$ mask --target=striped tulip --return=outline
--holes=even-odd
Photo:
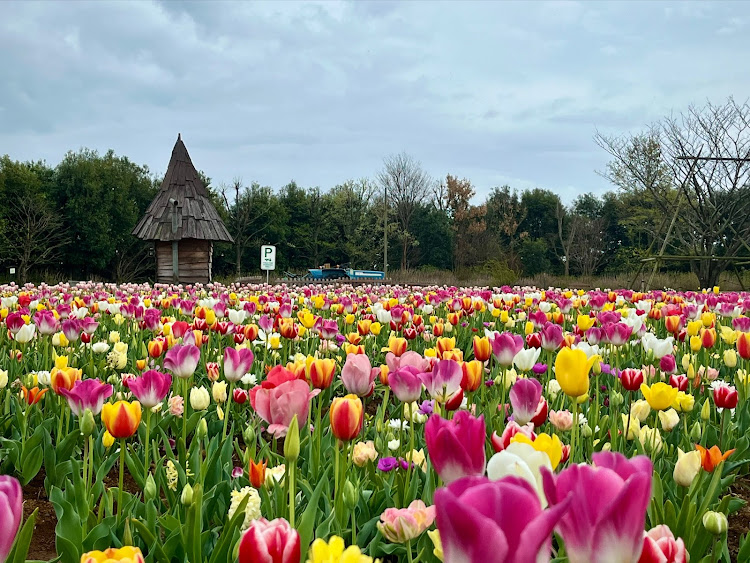
[[[473,341],[473,347],[474,355],[475,359],[481,362],[485,362],[490,358],[492,351],[491,345],[489,339],[485,337],[474,336]]]
[[[115,404],[108,403],[103,406],[101,417],[104,424],[107,430],[113,437],[117,439],[127,438],[135,434],[141,421],[142,410],[141,405],[138,401],[129,402],[125,401],[117,401]]]
[[[336,362],[332,359],[316,359],[309,365],[309,378],[314,388],[325,389],[329,387],[332,383],[336,367]]]
[[[362,428],[364,412],[362,401],[355,394],[350,394],[343,397],[338,397],[333,400],[330,409],[330,424],[333,435],[340,440],[345,441],[349,441],[358,436]]]

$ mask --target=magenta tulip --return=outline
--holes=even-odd
[[[286,381],[273,388],[264,388],[259,385],[250,390],[249,396],[252,407],[263,420],[269,424],[268,432],[279,438],[285,436],[292,419],[296,415],[299,424],[306,423],[310,401],[321,391],[317,388],[311,392],[308,384],[304,380],[295,379]]]
[[[569,467],[556,476],[546,469],[542,469],[545,494],[551,508],[571,498],[570,509],[558,524],[557,529],[565,543],[566,554],[571,563],[583,563],[593,561],[610,561],[637,562],[643,546],[643,533],[647,508],[650,503],[653,467],[649,458],[640,455],[630,459],[619,453],[607,452],[593,453],[593,465],[580,464]]]
[[[439,402],[445,403],[461,389],[461,382],[463,378],[463,372],[460,364],[454,360],[440,360],[435,363],[431,372],[425,372],[419,375],[422,381],[431,397]]]
[[[55,317],[53,311],[45,309],[37,312],[34,316],[34,322],[37,326],[39,333],[43,335],[51,335],[58,331],[58,321]]]
[[[61,323],[62,332],[70,343],[75,342],[79,339],[82,329],[81,328],[81,321],[78,319],[69,319],[65,320]]]
[[[20,312],[11,312],[6,318],[6,325],[9,331],[15,336],[19,331],[26,323],[22,316]]]
[[[643,550],[637,563],[687,563],[690,558],[682,538],[676,538],[669,527],[663,524],[659,525],[644,533],[644,537]]]
[[[246,374],[250,371],[254,360],[254,355],[251,349],[236,349],[231,347],[227,347],[224,352],[224,359],[223,366],[225,378],[231,382],[237,382]]]
[[[607,324],[603,326],[608,342],[614,346],[622,346],[628,341],[633,331],[633,327],[627,324],[619,322]]]
[[[750,332],[750,317],[739,317],[732,319],[732,326],[734,330],[738,330],[744,333]]]
[[[511,405],[513,409],[513,418],[519,425],[523,426],[534,418],[542,395],[542,386],[540,382],[532,377],[528,379],[518,379],[511,389],[509,395]]]
[[[260,518],[254,521],[242,537],[239,548],[238,563],[298,563],[300,559],[300,535],[285,519],[279,518],[269,521],[264,518]]]
[[[462,477],[484,475],[486,462],[485,451],[485,424],[483,415],[477,418],[466,411],[460,411],[449,421],[434,413],[425,424],[425,439],[431,462],[435,470],[444,483],[448,484]]]
[[[191,377],[194,373],[200,360],[200,350],[197,346],[189,344],[186,345],[176,344],[167,353],[164,362],[164,367],[169,370],[176,376],[183,379]]]
[[[347,391],[360,397],[368,396],[374,391],[375,379],[379,372],[377,368],[373,369],[369,359],[365,354],[348,354],[344,366],[342,367],[340,377]]]
[[[471,562],[496,563],[537,563],[550,561],[552,531],[568,508],[569,498],[547,510],[542,510],[537,491],[524,479],[511,476],[495,481],[482,477],[466,477],[436,491],[434,497],[439,531],[446,563]]]
[[[95,333],[98,328],[99,324],[94,318],[90,317],[86,317],[80,320],[80,329],[87,334],[91,335]]]
[[[505,332],[497,334],[491,339],[492,351],[494,357],[498,364],[502,366],[510,367],[516,354],[523,348],[524,340],[521,335]]]
[[[139,401],[144,408],[152,408],[163,401],[169,393],[172,382],[172,375],[155,370],[148,370],[140,376],[129,381],[129,388],[133,394]]]
[[[4,562],[10,552],[20,525],[23,509],[22,489],[18,480],[12,477],[4,475],[0,475],[0,562]]]
[[[562,345],[564,338],[563,330],[561,326],[553,323],[547,323],[541,330],[541,345],[544,350],[553,351],[557,349]]]
[[[417,368],[410,366],[404,366],[389,375],[388,380],[388,384],[394,394],[400,401],[408,403],[416,401],[420,398],[422,389],[422,380],[419,372]]]
[[[675,358],[672,354],[668,354],[662,357],[661,357],[659,366],[661,370],[667,374],[672,374],[676,372],[676,362]]]
[[[109,384],[105,384],[97,379],[87,379],[74,381],[73,387],[69,390],[62,386],[58,388],[58,393],[66,398],[71,410],[75,416],[79,417],[84,413],[86,409],[90,409],[94,415],[98,415],[101,411],[103,406],[104,400],[113,395],[113,386]]]

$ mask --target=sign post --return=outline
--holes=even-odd
[[[261,248],[261,270],[265,270],[267,276],[266,281],[267,286],[269,282],[269,273],[271,270],[275,270],[276,256],[276,247],[272,245],[262,245]]]

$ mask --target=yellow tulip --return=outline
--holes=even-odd
[[[584,351],[578,349],[574,350],[566,347],[560,350],[555,361],[555,372],[556,378],[561,388],[565,394],[571,397],[578,397],[587,393],[589,386],[589,373],[595,362],[599,360],[599,356],[595,355],[589,359]]]
[[[117,562],[124,563],[143,563],[145,560],[139,548],[130,546],[126,546],[121,548],[110,548],[104,551],[93,551],[83,554],[81,558],[81,563],[113,563]]]
[[[726,344],[730,346],[734,346],[738,338],[739,332],[727,326],[721,325],[720,328],[720,335],[722,339]]]
[[[672,405],[672,407],[678,412],[689,412],[693,410],[695,402],[694,395],[679,391]]]
[[[651,408],[655,410],[665,410],[671,407],[677,397],[678,389],[662,382],[657,382],[650,386],[645,384],[641,384],[640,390]]]
[[[701,469],[701,456],[699,450],[693,450],[687,453],[678,448],[678,459],[675,466],[673,474],[674,481],[679,485],[683,487],[689,487]]]
[[[562,458],[562,444],[557,435],[551,435],[544,433],[539,434],[534,441],[533,441],[525,435],[519,432],[513,436],[510,443],[517,442],[524,443],[530,445],[536,450],[544,453],[548,455],[553,471],[557,468]]]
[[[723,354],[723,361],[725,365],[729,368],[735,368],[737,364],[737,355],[734,349],[726,349]]]
[[[693,352],[697,352],[701,350],[702,346],[702,342],[700,336],[695,335],[697,336],[691,336],[689,342],[691,351]]]
[[[595,322],[595,318],[593,318],[587,315],[578,315],[577,320],[577,325],[583,332],[593,327]]]
[[[696,336],[703,325],[702,320],[696,320],[692,321],[689,321],[687,325],[687,332],[688,336]]]
[[[345,548],[344,540],[338,536],[332,536],[327,542],[319,537],[311,544],[308,563],[372,563],[372,558],[361,553],[359,547],[354,545]]]
[[[708,312],[704,312],[701,316],[701,321],[704,327],[710,327],[714,321],[716,316],[712,313]]]

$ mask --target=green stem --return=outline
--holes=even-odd
[[[229,392],[227,398],[225,415],[224,416],[224,420],[223,433],[222,435],[225,439],[227,436],[228,422],[230,417],[231,405],[232,398],[234,386],[234,382],[230,382],[229,388]]]
[[[292,528],[295,526],[295,505],[296,493],[295,489],[296,467],[296,462],[290,462],[289,465],[288,475],[289,477],[289,522]]]
[[[407,560],[409,563],[413,563],[413,558],[412,551],[411,540],[408,540],[406,543]]]
[[[119,470],[118,493],[117,519],[118,523],[121,522],[123,503],[124,474],[125,456],[125,439],[121,437],[120,442],[120,463]]]
[[[577,457],[577,448],[576,450],[577,442],[577,438],[579,427],[578,406],[577,397],[571,397],[573,404],[573,423],[571,439],[571,446],[570,459],[572,463]]]
[[[151,411],[150,407],[145,409],[146,429],[145,440],[144,463],[144,478],[150,471],[150,425]]]
[[[413,403],[408,403],[409,421],[409,443],[408,464],[406,482],[406,492],[410,491],[410,481],[411,477],[413,460],[414,442],[413,414]]]

